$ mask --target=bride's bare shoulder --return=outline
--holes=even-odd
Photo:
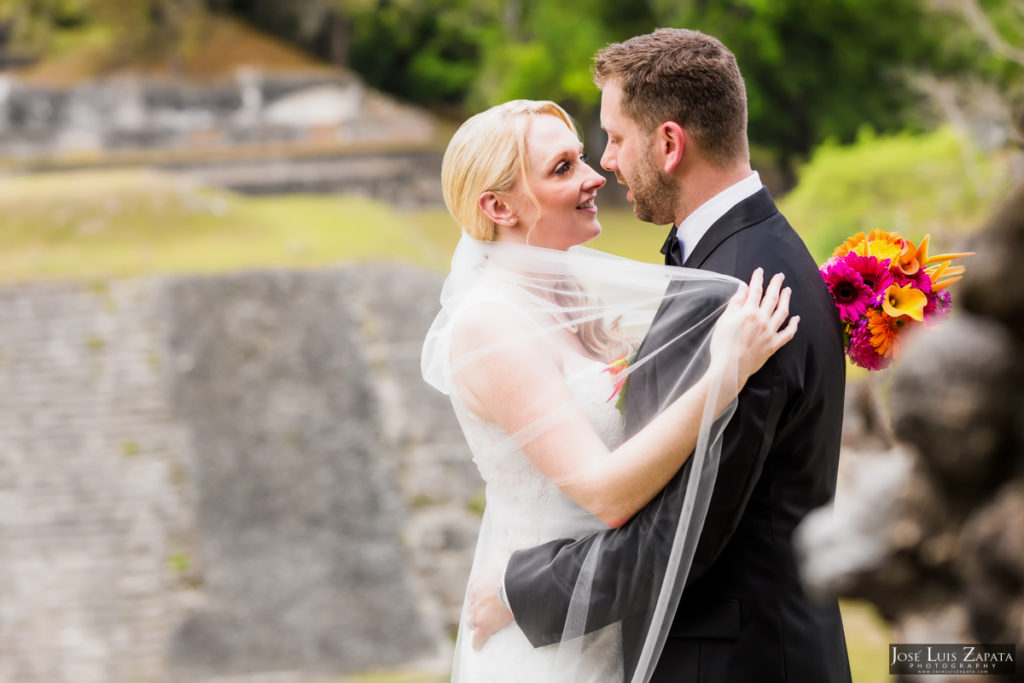
[[[502,352],[513,353],[535,353],[550,345],[541,320],[536,312],[503,298],[481,298],[462,307],[455,319],[452,329],[452,352],[471,350],[479,352],[489,348],[494,353]]]

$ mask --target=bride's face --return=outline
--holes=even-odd
[[[543,115],[533,118],[526,140],[528,166],[526,175],[535,203],[519,183],[509,198],[517,217],[522,241],[528,240],[530,245],[563,250],[571,246],[584,243],[600,234],[601,229],[594,200],[598,189],[607,181],[584,161],[582,144],[571,129],[556,116]]]

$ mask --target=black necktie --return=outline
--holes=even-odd
[[[681,243],[677,236],[677,227],[673,225],[664,244],[661,249],[661,253],[665,255],[665,264],[675,266],[683,266],[683,252]]]

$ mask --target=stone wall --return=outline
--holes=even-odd
[[[87,81],[62,90],[23,83],[9,76],[0,75],[0,156],[28,160],[129,150],[211,150],[254,145],[277,145],[279,149],[305,144],[324,146],[386,144],[391,148],[429,142],[436,126],[427,113],[400,104],[366,87],[353,75],[343,72],[278,75],[243,69],[232,79],[208,83],[194,83],[177,80],[116,77]]]
[[[441,152],[431,146],[437,124],[429,113],[399,103],[363,85],[356,77],[345,72],[277,75],[242,69],[234,80],[206,83],[123,77],[86,82],[63,90],[24,84],[0,73],[0,156],[29,171],[109,165],[112,161],[157,167],[195,179],[199,183],[251,194],[308,193],[343,193],[367,196],[402,207],[441,205]]]
[[[415,667],[444,671],[476,531],[480,484],[446,400],[417,379],[419,343],[436,309],[441,276],[403,265],[301,271],[259,271],[226,276],[10,286],[0,291],[0,681],[200,681],[274,673],[296,681],[363,670]]]

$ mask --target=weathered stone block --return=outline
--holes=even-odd
[[[179,629],[172,654],[172,668],[185,678],[271,670],[342,672],[389,665],[432,654],[437,644],[420,619],[398,540],[402,523],[400,495],[380,463],[378,407],[366,357],[337,274],[275,272],[173,281],[167,289],[163,305],[171,332],[167,345],[174,360],[169,382],[176,416],[190,428],[197,496],[197,536],[203,580],[203,602]]]

